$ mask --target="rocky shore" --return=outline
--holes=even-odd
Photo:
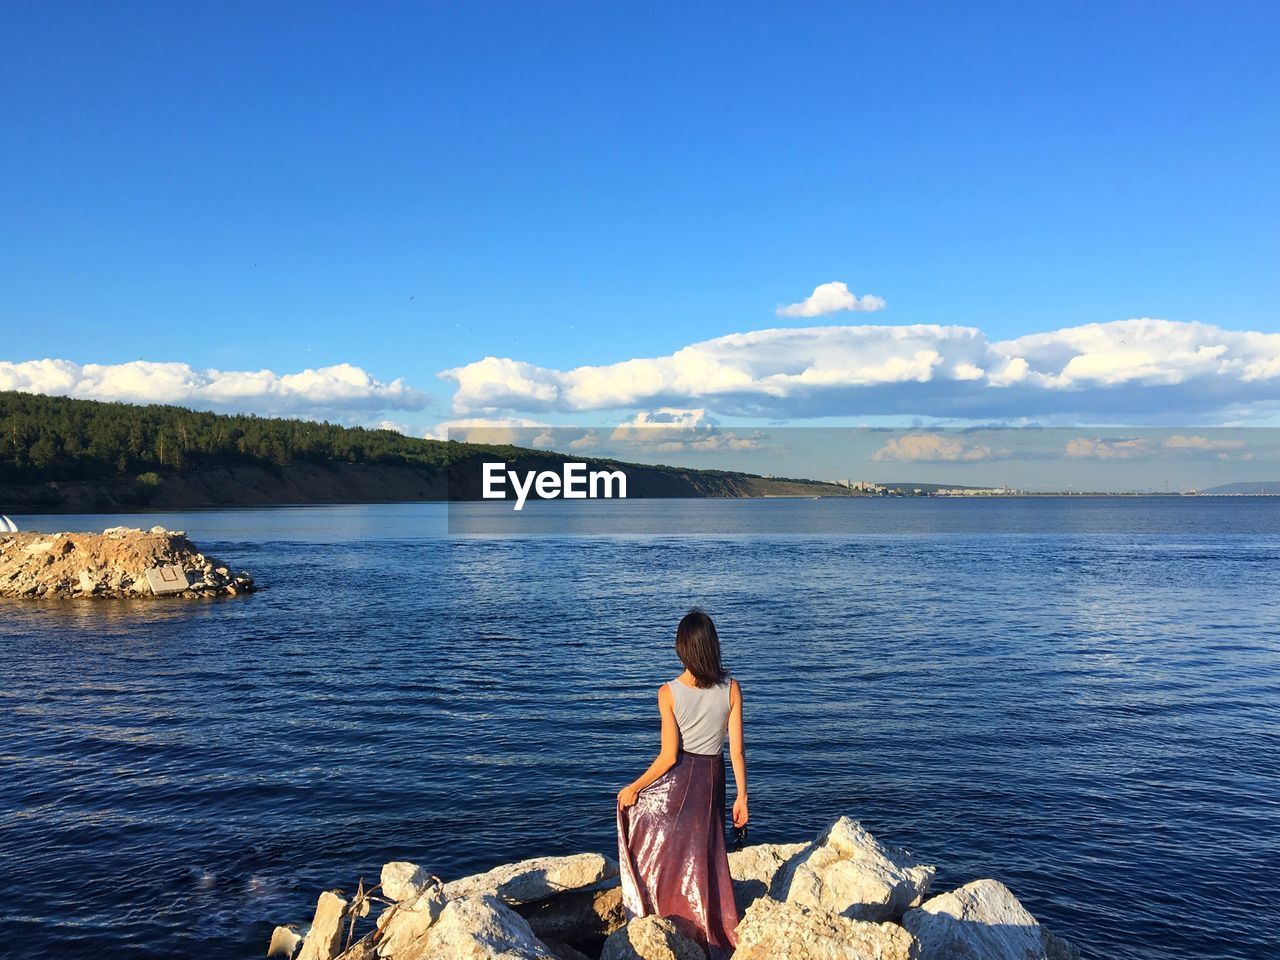
[[[245,572],[235,573],[215,559],[204,556],[182,533],[157,526],[148,531],[123,527],[110,528],[100,534],[67,532],[52,534],[24,532],[0,532],[0,597],[37,599],[46,598],[79,598],[196,597],[240,594],[254,589],[253,579]]]
[[[408,862],[386,863],[376,886],[321,893],[310,927],[275,927],[266,955],[301,960],[708,960],[704,951],[671,920],[653,915],[628,922],[623,912],[616,861],[597,853],[539,858],[501,866],[485,873],[444,883],[424,867]],[[729,854],[735,897],[741,916],[735,960],[1079,960],[1080,952],[1041,926],[1004,884],[983,878],[930,897],[936,867],[917,863],[907,851],[880,843],[857,822],[841,816],[810,843],[752,845]]]

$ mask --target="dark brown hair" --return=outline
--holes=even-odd
[[[680,622],[676,634],[676,652],[683,665],[693,675],[696,685],[701,688],[708,688],[723,682],[727,675],[722,665],[720,644],[714,623],[706,612],[696,607],[689,610]]]

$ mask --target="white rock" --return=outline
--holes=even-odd
[[[1074,948],[1050,934],[1021,904],[1007,887],[991,878],[969,883],[951,892],[934,897],[904,915],[903,924],[920,943],[920,960],[968,960],[975,957],[984,960],[1057,960],[1080,956]]]
[[[700,946],[684,934],[670,919],[654,915],[650,915],[632,920],[624,927],[611,934],[605,942],[600,960],[706,960],[706,954]]]
[[[267,958],[281,956],[287,959],[292,957],[302,940],[301,936],[289,926],[276,926],[273,930],[267,951]]]
[[[753,901],[768,893],[778,872],[787,861],[807,848],[807,843],[788,844],[759,844],[732,851],[728,853],[729,868],[733,883],[735,902],[741,915]]]
[[[555,960],[554,956],[534,935],[526,922],[517,914],[494,897],[486,894],[474,897],[466,897],[448,902],[427,933],[406,949],[395,953],[392,960]]]
[[[342,920],[348,902],[331,890],[320,894],[311,927],[304,941],[297,960],[331,960],[341,951],[343,930]]]
[[[893,923],[876,923],[851,919],[827,910],[780,902],[769,897],[763,897],[755,902],[745,913],[737,929],[738,945],[733,960],[915,960],[913,937],[906,931]]]
[[[377,947],[378,957],[396,958],[413,952],[439,918],[445,907],[444,898],[438,885],[430,885],[415,898],[403,900],[390,907],[379,916],[377,923],[380,935]]]
[[[431,876],[423,867],[406,861],[395,861],[384,864],[380,878],[382,893],[387,899],[396,901],[409,900],[417,897],[432,883]]]
[[[841,816],[808,848],[792,858],[778,874],[772,895],[787,902],[830,910],[854,919],[874,921],[896,920],[909,908],[919,905],[926,895],[935,870],[933,866],[915,864],[905,850],[881,844],[856,821]]]
[[[542,899],[557,893],[587,888],[618,876],[617,862],[600,854],[586,853],[567,856],[537,858],[499,866],[485,873],[463,878],[445,885],[444,892],[447,900],[491,892],[507,904],[523,904]]]

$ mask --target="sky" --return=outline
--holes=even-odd
[[[485,424],[862,425],[1280,426],[1280,58],[1280,8],[1271,3],[1165,3],[643,4],[10,3],[0,6],[0,388],[321,418],[433,436]]]

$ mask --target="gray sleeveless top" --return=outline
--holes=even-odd
[[[730,705],[730,680],[726,679],[724,683],[708,688],[690,688],[677,679],[668,682],[673,697],[675,717],[679,728],[682,749],[688,752],[702,754],[719,754],[722,750],[727,728]]]

